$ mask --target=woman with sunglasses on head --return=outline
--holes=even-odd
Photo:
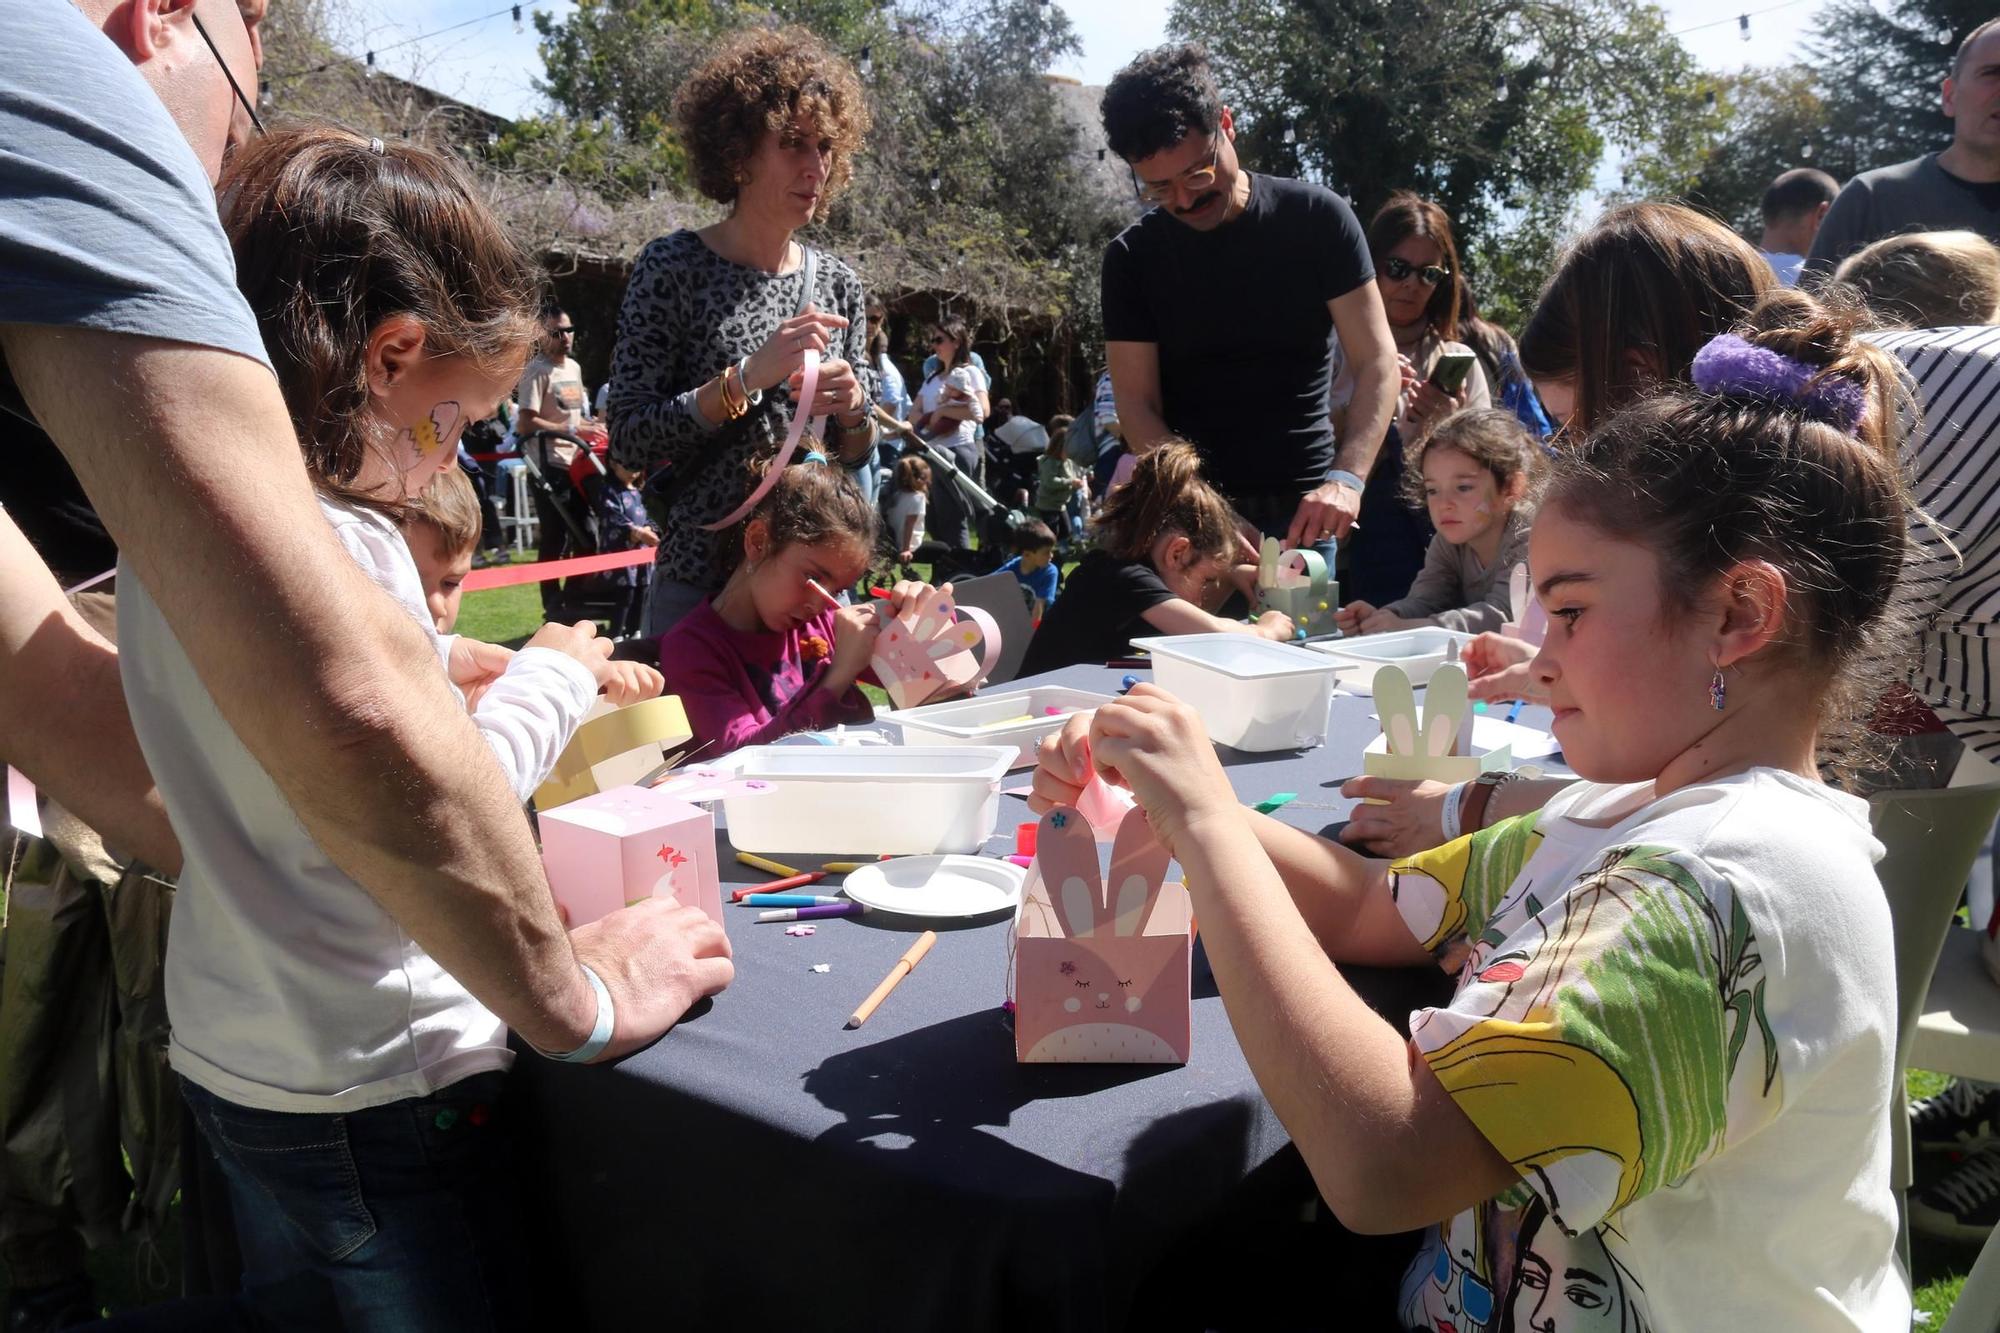
[[[1376,267],[1376,280],[1402,369],[1402,390],[1395,419],[1364,486],[1357,533],[1349,545],[1342,594],[1379,605],[1404,597],[1422,566],[1431,534],[1427,519],[1402,501],[1404,450],[1435,423],[1459,408],[1491,406],[1490,389],[1471,347],[1459,341],[1459,263],[1449,216],[1436,204],[1407,191],[1397,191],[1377,212],[1368,227],[1368,242]],[[1336,346],[1333,410],[1338,420],[1353,389],[1354,378]],[[1445,386],[1458,372],[1432,377],[1444,358],[1472,357],[1469,370],[1449,391]]]
[[[934,448],[948,456],[971,481],[982,481],[980,449],[976,427],[990,412],[990,384],[982,368],[973,361],[970,331],[963,321],[948,318],[932,330],[931,343],[935,368],[918,391],[914,427]],[[969,547],[971,532],[968,512],[954,485],[946,483],[935,491],[936,509],[929,527],[933,536],[956,549]]]

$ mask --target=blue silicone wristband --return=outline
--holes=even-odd
[[[579,964],[594,990],[597,998],[597,1014],[594,1029],[582,1045],[567,1053],[556,1053],[534,1049],[546,1058],[568,1063],[586,1063],[598,1057],[610,1044],[615,1023],[614,1006],[609,990],[595,971],[587,965]]]
[[[1350,471],[1342,470],[1331,470],[1325,476],[1323,481],[1336,483],[1346,486],[1359,492],[1364,489],[1364,482],[1360,477]]]

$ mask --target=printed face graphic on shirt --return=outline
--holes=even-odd
[[[1637,1291],[1624,1267],[1607,1251],[1601,1230],[1592,1230],[1573,1238],[1556,1236],[1561,1245],[1548,1256],[1530,1249],[1520,1257],[1510,1309],[1512,1328],[1529,1333],[1642,1333],[1647,1324],[1632,1296]],[[1555,1229],[1544,1227],[1538,1234],[1547,1236]]]
[[[1485,1258],[1478,1243],[1477,1209],[1459,1213],[1446,1228],[1433,1232],[1434,1253],[1429,1256],[1430,1266],[1420,1289],[1422,1322],[1416,1326],[1437,1333],[1483,1333],[1491,1324],[1496,1304]]]

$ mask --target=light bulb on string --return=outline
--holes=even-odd
[[[1739,35],[1741,40],[1747,42],[1751,40],[1750,17],[1745,13],[1739,16]]]
[[[1297,134],[1295,126],[1288,124],[1283,131],[1282,138],[1283,142],[1287,145],[1292,145],[1297,143]]]
[[[1716,109],[1718,100],[1715,90],[1711,88],[1704,91],[1703,100],[1705,111],[1712,112]]]
[[[928,181],[929,189],[934,193],[941,190],[942,183],[941,172],[937,167],[933,167],[930,172]]]
[[[1952,26],[1948,24],[1939,28],[1936,34],[1936,39],[1940,45],[1949,46],[1954,45],[1956,40],[1956,33]]]
[[[268,109],[272,104],[271,83],[267,80],[259,80],[258,99],[260,106]]]
[[[857,67],[858,71],[862,77],[866,78],[872,76],[873,66],[871,51],[870,47],[865,46],[861,49]]]
[[[1495,101],[1504,102],[1508,100],[1510,93],[1508,81],[1505,73],[1496,76],[1493,86],[1493,96]]]
[[[1810,160],[1814,152],[1814,145],[1810,138],[1802,138],[1798,147],[1798,155],[1803,160]]]
[[[372,50],[365,53],[364,73],[367,77],[373,78],[376,72],[376,57]]]
[[[518,35],[524,32],[522,9],[522,5],[516,4],[511,6],[514,32]]]

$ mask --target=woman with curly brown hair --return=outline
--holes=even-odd
[[[716,553],[722,534],[705,528],[735,510],[748,496],[748,479],[774,454],[789,427],[806,357],[819,367],[810,417],[832,417],[824,450],[852,469],[872,465],[876,431],[866,407],[873,396],[861,282],[844,262],[794,241],[794,231],[825,217],[831,202],[848,184],[869,120],[858,79],[849,65],[803,28],[756,29],[736,33],[678,90],[674,122],[698,189],[730,210],[708,228],[679,231],[648,243],[632,269],[621,312],[607,402],[613,459],[649,474],[665,465],[654,496],[664,522],[644,632],[659,635],[720,586]]]

